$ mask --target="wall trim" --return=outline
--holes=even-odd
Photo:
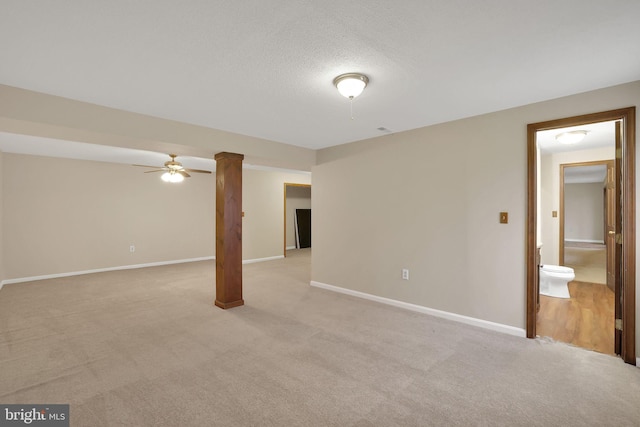
[[[284,255],[279,255],[277,256],[254,259],[244,260],[243,259],[242,264],[249,264],[262,262],[274,260],[283,259],[285,258]]]
[[[310,285],[319,288],[381,303],[437,317],[487,329],[506,334],[526,338],[526,333],[525,329],[461,315],[414,304],[404,302],[374,295],[336,286],[314,281],[310,281]]]
[[[294,245],[292,246],[288,246],[287,245],[286,250],[292,250],[296,249],[296,246]]]
[[[579,239],[565,238],[565,242],[585,243],[592,243],[603,244],[604,246],[605,242],[602,240],[583,239]]]
[[[134,269],[176,264],[202,261],[215,260],[215,256],[207,256],[209,257],[204,257],[176,260],[129,265],[104,268],[71,272],[53,274],[27,277],[11,279],[7,279],[0,281],[0,291],[5,284],[11,284],[58,278],[97,273],[122,270]],[[278,256],[247,260],[243,260],[241,264],[248,264],[268,261],[280,259],[284,259],[284,255],[280,255]]]
[[[120,266],[72,272],[54,274],[10,279],[3,280],[0,284],[0,290],[3,285],[50,279],[55,278],[66,277],[89,274],[112,271],[134,269],[159,266],[200,261],[214,260],[216,256],[209,256],[207,257],[203,257],[177,260],[165,261],[140,264]]]

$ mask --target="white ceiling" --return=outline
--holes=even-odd
[[[160,166],[170,159],[167,154],[141,150],[124,148],[77,142],[0,132],[0,152],[12,153],[74,159],[126,164],[137,164],[155,166]],[[201,169],[215,171],[215,160],[208,159],[184,156],[179,156],[177,160],[181,162],[185,168]]]
[[[607,172],[607,165],[594,165],[592,166],[580,166],[568,167],[564,169],[564,184],[576,184],[595,183],[604,184]]]
[[[615,121],[603,122],[590,124],[542,131],[537,132],[537,143],[542,153],[547,154],[563,152],[578,151],[606,147],[615,147]],[[559,143],[556,139],[556,135],[566,132],[575,131],[578,130],[583,130],[588,132],[583,140],[576,144],[568,145]]]
[[[615,146],[615,121],[609,121],[599,123],[540,131],[536,134],[536,141],[540,149],[542,154],[551,154],[609,147],[613,150]],[[602,165],[596,166],[584,166],[565,168],[565,173],[564,182],[570,184],[593,183],[603,183],[606,176],[606,166]],[[577,144],[569,145],[559,143],[556,139],[556,135],[566,132],[575,131],[582,130],[587,131],[585,138]]]
[[[168,154],[142,150],[92,144],[87,143],[0,132],[0,152],[63,158],[135,165],[161,166],[170,159]],[[216,161],[212,158],[206,158],[180,155],[176,159],[186,168],[207,170],[212,172],[216,170]],[[273,170],[306,175],[311,172],[270,167],[243,162],[243,168],[259,170]]]
[[[479,2],[464,0],[389,0],[315,1],[255,0],[227,1],[127,0],[3,0],[0,15],[0,83],[111,107],[316,149],[382,135],[380,126],[396,132],[628,82],[640,79],[640,55],[636,55],[640,31],[640,0],[621,0],[614,2],[574,0],[491,0]],[[349,102],[338,94],[332,84],[333,77],[346,72],[367,73],[371,83],[353,104],[355,120],[350,119]]]

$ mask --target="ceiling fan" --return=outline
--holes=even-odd
[[[134,164],[133,166],[151,168],[155,169],[143,173],[164,172],[164,173],[161,177],[162,181],[175,183],[180,182],[191,176],[188,172],[195,173],[205,173],[210,174],[210,171],[197,169],[184,168],[180,162],[176,161],[177,154],[169,154],[171,160],[165,162],[163,167],[157,166],[151,166]]]

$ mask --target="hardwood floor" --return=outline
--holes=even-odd
[[[588,247],[565,247],[564,260],[564,265],[574,269],[575,277],[575,281],[594,283],[606,284],[607,277],[606,268],[606,246],[602,245],[596,245],[592,244]]]
[[[540,295],[540,310],[537,317],[537,334],[542,337],[546,336],[558,341],[565,342],[573,345],[607,354],[614,354],[614,294],[606,285],[574,281],[569,283],[570,300]]]

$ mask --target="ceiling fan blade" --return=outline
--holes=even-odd
[[[157,170],[146,171],[143,173],[150,173],[159,172],[163,172],[167,170],[164,169],[155,169]]]
[[[186,172],[184,170],[180,170],[175,173],[177,173],[181,175],[186,178],[190,177],[190,175]]]
[[[132,166],[140,167],[153,168],[159,168],[159,166],[151,166],[145,165],[133,164]]]
[[[188,168],[187,168],[182,169],[189,172],[200,173],[206,173],[211,174],[211,171],[205,170],[194,169]]]

